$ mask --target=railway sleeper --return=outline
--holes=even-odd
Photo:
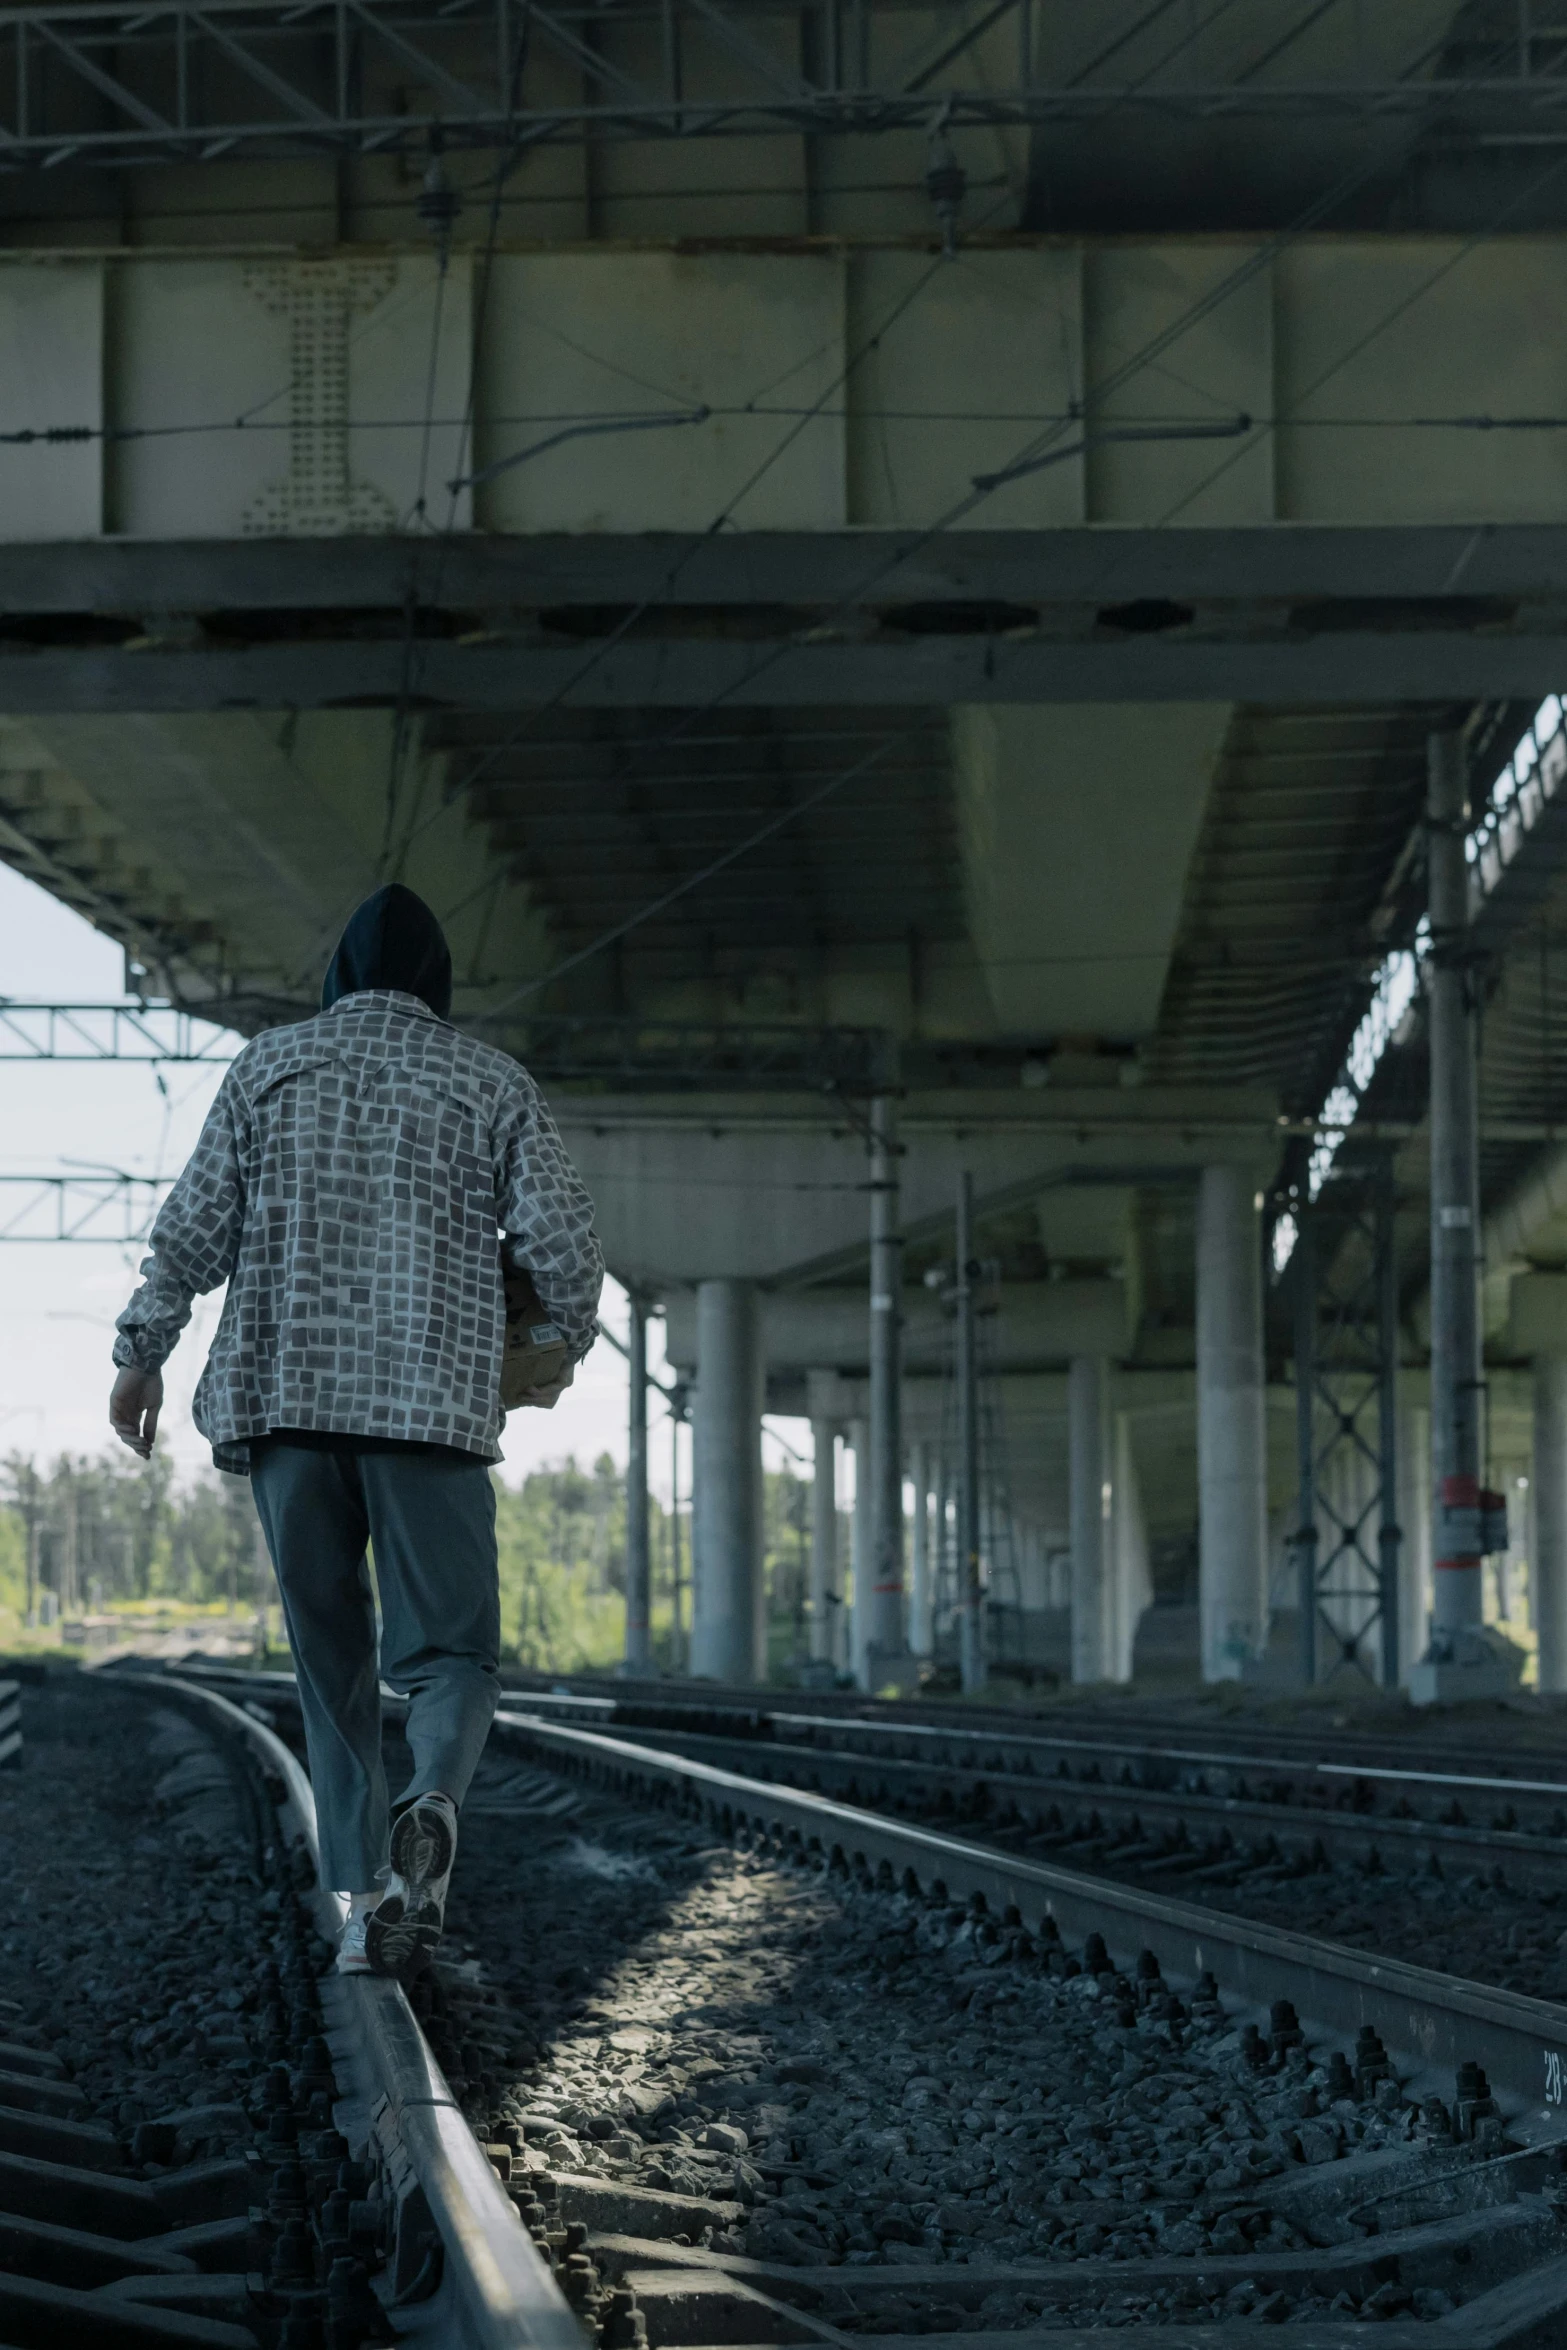
[[[629,2235],[589,2234],[586,2248],[603,2276],[632,2288],[653,2350],[727,2342],[766,2343],[814,2338],[779,2322],[787,2309],[842,2334],[881,2333],[901,2317],[919,2335],[964,2335],[1005,2301],[1017,2312],[1051,2318],[1086,2304],[1109,2308],[1133,2290],[1142,2295],[1225,2299],[1249,2283],[1262,2303],[1279,2294],[1346,2293],[1361,2305],[1390,2289],[1463,2303],[1471,2326],[1484,2326],[1485,2300],[1499,2289],[1512,2291],[1523,2269],[1567,2255],[1567,2232],[1557,2209],[1534,2195],[1501,2210],[1470,2212],[1388,2233],[1283,2252],[1254,2248],[1202,2256],[1126,2260],[1083,2258],[1055,2268],[992,2263],[905,2265],[884,2269],[786,2266]]]

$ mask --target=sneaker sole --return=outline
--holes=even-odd
[[[445,1817],[445,1807],[412,1805],[398,1816],[391,1829],[390,1862],[393,1870],[415,1893],[448,1875],[455,1859],[455,1833]]]
[[[368,1923],[366,1937],[366,1955],[370,1972],[408,1984],[431,1963],[441,1938],[442,1917],[434,1905],[422,1912],[416,1908],[405,1915],[403,1902],[397,1896],[386,1896]]]

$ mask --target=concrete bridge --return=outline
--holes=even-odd
[[[855,1662],[869,1679],[933,1636],[928,1588],[905,1606],[902,1479],[913,1472],[919,1574],[954,1491],[952,1270],[958,1181],[972,1178],[993,1490],[981,1533],[994,1595],[1090,1679],[1125,1677],[1146,1605],[1201,1604],[1192,1657],[1211,1678],[1259,1671],[1301,1594],[1298,1272],[1274,1281],[1319,1194],[1322,1283],[1382,1264],[1381,1434],[1338,1450],[1310,1493],[1327,1649],[1396,1674],[1424,1649],[1431,1553],[1429,1234],[1427,988],[1373,1017],[1421,938],[1432,758],[1462,772],[1473,940],[1465,1034],[1481,1033],[1478,1155],[1493,1477],[1567,1476],[1567,1185],[1558,1173],[1563,619],[1567,606],[1567,413],[1561,400],[1567,175],[1529,142],[1558,89],[1556,39],[1528,23],[1504,55],[1471,10],[1414,0],[1359,37],[1243,4],[1199,53],[1133,8],[981,11],[863,7],[857,57],[818,10],[700,4],[631,22],[534,9],[535,49],[501,9],[366,8],[359,66],[276,10],[29,9],[0,70],[11,163],[0,266],[0,852],[124,943],[130,986],[255,1029],[303,1010],[343,912],[380,878],[406,878],[449,925],[458,1011],[538,1068],[596,1195],[612,1268],[667,1322],[698,1416],[698,1663],[739,1676],[756,1669],[758,1420],[764,1401],[861,1447]],[[1544,1506],[1528,1544],[1547,1684],[1567,1684],[1567,1496]],[[1393,1162],[1380,1241],[1322,1219],[1379,1151]],[[841,1571],[821,1534],[813,1639],[824,1650]]]

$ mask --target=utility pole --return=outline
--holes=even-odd
[[[865,1606],[864,1633],[857,1645],[866,1687],[873,1688],[906,1649],[903,1622],[903,1569],[904,1535],[901,1424],[901,1329],[902,1243],[898,1228],[896,1105],[888,1070],[883,1073],[885,1088],[871,1103],[871,1218],[868,1489],[868,1594],[856,1589],[856,1611]]]
[[[1482,1493],[1482,1345],[1479,1311],[1479,1209],[1477,1082],[1477,994],[1471,949],[1466,844],[1469,821],[1467,766],[1462,736],[1449,731],[1429,736],[1427,822],[1429,955],[1431,1422],[1434,1517],[1433,1603],[1429,1651],[1410,1676],[1411,1697],[1417,1702],[1502,1693],[1516,1684],[1521,1658],[1508,1642],[1487,1636],[1483,1623],[1482,1563],[1488,1544]]]
[[[809,1642],[811,1659],[818,1663],[834,1662],[834,1619],[838,1601],[838,1534],[836,1476],[836,1375],[830,1372],[812,1371],[808,1376],[808,1397],[813,1447]]]
[[[958,1446],[957,1542],[961,1609],[961,1681],[965,1692],[982,1690],[986,1681],[982,1592],[980,1582],[980,1481],[973,1240],[973,1176],[966,1170],[960,1176],[957,1209],[956,1351]]]
[[[646,1676],[651,1666],[650,1629],[651,1574],[649,1528],[647,1388],[647,1307],[645,1299],[634,1291],[629,1293],[630,1319],[628,1352],[629,1380],[628,1460],[626,1494],[625,1623],[625,1669],[629,1675]]]
[[[689,1662],[683,1613],[682,1550],[680,1505],[679,1452],[679,1431],[687,1416],[689,1389],[685,1382],[677,1380],[670,1391],[671,1457],[671,1498],[670,1531],[672,1627],[671,1634],[671,1669],[678,1672],[688,1670]]]

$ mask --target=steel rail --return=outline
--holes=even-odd
[[[1477,1867],[1508,1858],[1549,1871],[1567,1871],[1567,1831],[1469,1822],[1342,1807],[1342,1794],[1361,1781],[1483,1794],[1502,1800],[1537,1794],[1567,1814],[1567,1780],[1534,1780],[1169,1747],[969,1728],[734,1708],[703,1700],[640,1703],[580,1692],[510,1692],[506,1701],[511,1710],[538,1709],[548,1717],[578,1710],[608,1736],[639,1739],[668,1751],[712,1757],[720,1747],[764,1774],[775,1757],[785,1768],[831,1770],[841,1781],[867,1766],[896,1784],[981,1785],[1019,1804],[1091,1807],[1109,1812],[1195,1818],[1293,1841],[1309,1838],[1361,1852],[1423,1860],[1432,1853]],[[1226,1772],[1242,1784],[1237,1792],[1217,1793],[1166,1774],[1107,1780],[1097,1767],[1111,1757],[1132,1765],[1173,1765]],[[940,1759],[928,1750],[913,1757],[857,1749],[849,1740],[863,1733],[887,1746],[905,1740],[973,1747],[1012,1757],[1002,1761]],[[1341,1791],[1333,1806],[1256,1791],[1246,1781],[1262,1773]],[[1028,1766],[1040,1749],[1085,1762],[1094,1774],[1041,1773]],[[216,1665],[190,1668],[251,1686],[260,1678],[241,1669]],[[770,1734],[791,1726],[825,1735],[825,1742],[793,1743]],[[293,1696],[291,1675],[269,1676],[266,1694]]]
[[[358,2045],[357,2057],[378,2105],[378,2141],[399,2144],[445,2250],[438,2338],[452,2350],[583,2350],[583,2331],[479,2147],[398,1984],[366,1975],[335,1978]],[[283,1782],[283,1827],[308,1850],[318,1888],[315,1899],[321,1924],[335,1934],[346,1910],[340,1895],[319,1886],[320,1846],[313,1794],[303,1766],[276,1733],[239,1704],[181,1674],[146,1674],[108,1667],[116,1679],[179,1697],[208,1713],[231,1736],[244,1740],[263,1768]],[[419,2305],[426,2322],[437,2303]]]
[[[646,1696],[606,1696],[590,1690],[509,1689],[506,1703],[563,1712],[571,1708],[646,1731],[655,1726],[648,1716],[688,1712],[713,1725],[732,1715],[735,1724],[754,1723],[752,1735],[763,1739],[779,1728],[825,1733],[845,1752],[849,1738],[974,1745],[1016,1757],[1020,1765],[1041,1751],[1098,1763],[1111,1760],[1284,1778],[1296,1777],[1335,1782],[1360,1781],[1471,1791],[1508,1798],[1523,1794],[1550,1796],[1567,1806],[1567,1771],[1552,1779],[1413,1767],[1407,1763],[1370,1759],[1324,1760],[1314,1754],[1266,1753],[1243,1747],[1193,1746],[1162,1742],[1158,1735],[1059,1732],[1044,1728],[1008,1729],[984,1721],[924,1720],[854,1712],[812,1713],[748,1704],[738,1693],[727,1703],[723,1692],[684,1697],[649,1684]],[[717,1734],[740,1734],[727,1726]]]
[[[1290,1847],[1320,1843],[1326,1852],[1367,1860],[1374,1851],[1393,1870],[1411,1872],[1433,1855],[1462,1868],[1488,1870],[1504,1859],[1527,1868],[1531,1882],[1567,1880],[1567,1834],[1556,1836],[1202,1793],[1197,1791],[1030,1776],[973,1764],[859,1755],[841,1748],[735,1738],[708,1731],[663,1731],[646,1734],[661,1750],[759,1775],[769,1784],[801,1784],[879,1809],[889,1800],[930,1789],[995,1796],[1014,1807],[1014,1818],[970,1823],[974,1833],[999,1841],[1002,1832],[1103,1848],[1103,1865],[1118,1865],[1113,1831],[1077,1836],[1064,1825],[1060,1834],[1015,1815],[1018,1809],[1091,1810],[1125,1820],[1135,1815],[1147,1833],[1179,1827],[1198,1837],[1226,1831]],[[1237,1872],[1260,1865],[1237,1850],[1233,1859]],[[606,1724],[603,1735],[624,1739],[633,1733]],[[1188,1857],[1195,1868],[1204,1857],[1195,1841]],[[867,1780],[878,1787],[874,1797],[864,1789]]]
[[[509,1709],[498,1713],[494,1730],[503,1743],[572,1772],[704,1812],[729,1831],[741,1826],[887,1881],[969,1903],[1078,1942],[1096,1930],[1128,1973],[1144,1948],[1153,1950],[1166,1982],[1190,1987],[1206,1972],[1231,1999],[1264,2014],[1276,2000],[1290,1999],[1308,2030],[1351,2037],[1370,2025],[1405,2071],[1412,2094],[1451,2092],[1451,2078],[1466,2060],[1483,2065],[1499,2104],[1516,2126],[1558,2136],[1567,2120],[1567,2009],[1163,1896],[1034,1860],[595,1732],[549,1723]]]

